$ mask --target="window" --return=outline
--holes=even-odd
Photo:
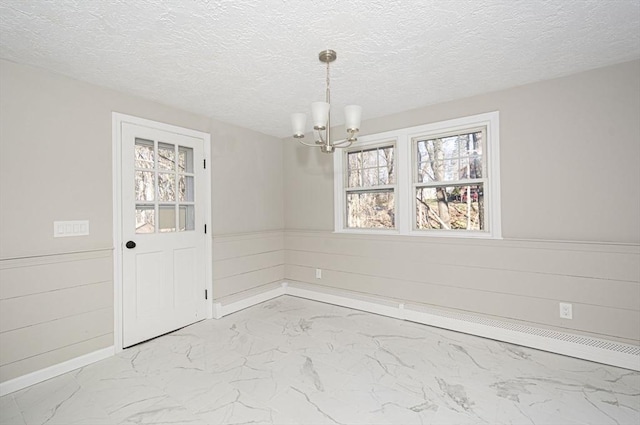
[[[345,191],[346,201],[346,227],[364,229],[395,229],[395,182],[394,153],[395,149],[393,144],[386,144],[381,146],[355,149],[347,151],[347,179]]]
[[[439,135],[435,137],[419,137],[413,139],[413,149],[415,157],[413,190],[416,202],[415,228],[419,230],[432,229],[484,231],[485,227],[484,220],[484,163],[482,152],[485,129],[477,129],[449,135]]]
[[[337,232],[381,233],[465,237],[500,238],[500,214],[498,112],[484,114],[362,137],[350,148],[334,155],[335,190],[335,223]]]

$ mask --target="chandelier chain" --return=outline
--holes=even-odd
[[[327,61],[326,66],[326,102],[330,104],[330,63],[331,62]]]

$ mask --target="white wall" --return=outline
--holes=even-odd
[[[333,235],[333,166],[331,156],[303,147],[290,139],[285,141],[285,279],[310,283],[496,317],[631,342],[640,343],[640,219],[640,60],[592,71],[364,121],[362,134],[370,134],[497,110],[500,115],[502,241],[445,240],[433,238]],[[558,318],[558,301],[574,303],[574,319],[570,321]],[[315,267],[324,268],[322,281],[315,279]],[[334,135],[344,131],[336,127]]]

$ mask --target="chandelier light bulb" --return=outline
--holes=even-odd
[[[345,119],[345,126],[348,131],[358,131],[360,127],[361,122],[361,118],[362,108],[357,105],[348,105],[344,107]]]
[[[325,130],[328,120],[330,108],[330,104],[326,102],[313,102],[311,106],[312,110],[313,124],[315,130]]]
[[[305,113],[293,113],[291,116],[291,120],[293,132],[295,138],[300,138],[304,137],[306,122],[307,117]]]

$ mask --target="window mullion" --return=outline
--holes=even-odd
[[[346,193],[358,193],[377,192],[396,191],[396,185],[378,185],[380,186],[357,187],[344,188]]]
[[[345,228],[346,216],[346,206],[345,204],[346,200],[345,189],[347,185],[347,182],[345,177],[347,164],[345,151],[339,149],[334,155],[334,214],[334,231],[341,231]]]
[[[396,211],[399,218],[397,221],[397,228],[401,234],[408,234],[413,227],[411,218],[414,208],[410,190],[413,172],[411,146],[411,141],[406,132],[401,132],[398,137],[396,148],[396,175],[397,192]]]
[[[413,185],[417,188],[421,188],[449,186],[468,186],[480,184],[486,184],[486,178],[479,178],[477,179],[451,180],[444,181],[440,181],[420,182],[421,183],[414,182]]]

